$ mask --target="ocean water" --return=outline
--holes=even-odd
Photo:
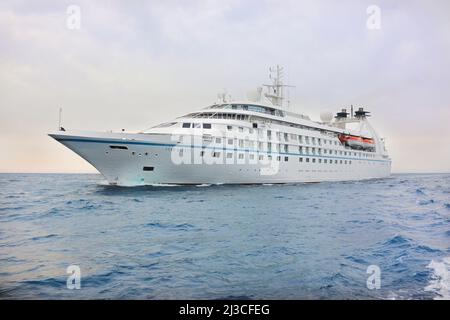
[[[405,174],[379,180],[307,184],[224,186],[171,186],[124,188],[105,185],[101,175],[0,174],[0,298],[49,299],[232,299],[236,298],[255,299],[450,299],[450,174]],[[80,290],[67,289],[67,267],[71,265],[80,266]],[[373,276],[370,265],[379,268],[379,289],[367,285],[368,278]]]

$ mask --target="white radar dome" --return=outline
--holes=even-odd
[[[322,122],[327,123],[331,122],[333,118],[333,113],[328,111],[324,111],[320,113],[320,118]]]

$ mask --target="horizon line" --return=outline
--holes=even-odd
[[[90,174],[101,175],[101,173],[97,172],[24,172],[26,171],[22,172],[10,171],[12,172],[4,171],[0,171],[0,174]],[[391,174],[450,174],[450,171],[401,171],[397,171],[395,172],[391,172]]]

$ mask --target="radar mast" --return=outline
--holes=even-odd
[[[283,107],[283,100],[285,99],[284,88],[295,87],[290,85],[284,85],[283,82],[284,68],[277,65],[274,67],[269,67],[269,77],[272,81],[272,84],[263,84],[269,91],[263,95],[270,100],[272,104],[276,106]]]

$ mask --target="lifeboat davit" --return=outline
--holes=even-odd
[[[367,149],[374,148],[374,140],[371,138],[365,138],[360,136],[346,135],[343,134],[339,135],[339,140],[344,144],[349,146],[350,147],[358,149]]]

